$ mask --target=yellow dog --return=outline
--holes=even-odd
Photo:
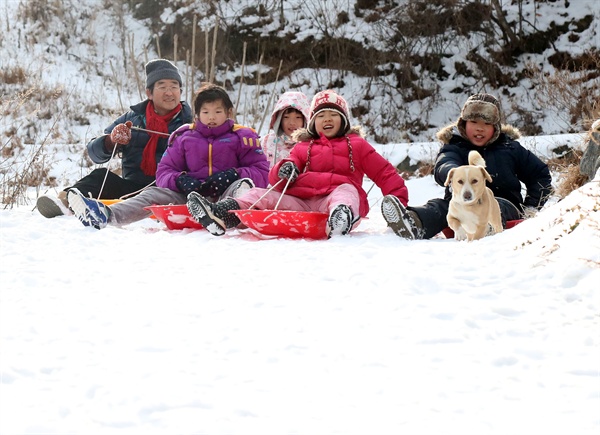
[[[492,178],[485,168],[485,161],[477,151],[470,151],[468,157],[469,164],[451,169],[445,182],[445,186],[451,185],[452,193],[447,219],[449,227],[454,231],[456,240],[466,240],[471,241],[479,239],[487,235],[490,226],[495,234],[503,231],[499,204],[491,190],[486,185],[486,181],[492,182]]]

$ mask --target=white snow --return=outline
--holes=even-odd
[[[0,119],[1,132],[38,127],[13,169],[25,170],[28,153],[44,143],[49,176],[57,178],[57,188],[30,188],[29,204],[0,210],[0,434],[163,435],[182,434],[301,435],[507,435],[597,435],[600,431],[600,181],[598,177],[560,202],[553,198],[541,213],[513,229],[473,243],[438,238],[425,241],[403,241],[387,229],[379,211],[381,192],[376,187],[370,190],[371,213],[352,234],[319,241],[264,238],[249,230],[235,230],[217,238],[202,230],[167,231],[162,223],[149,219],[122,228],[90,229],[68,216],[47,220],[33,209],[37,194],[58,192],[92,170],[84,163],[86,143],[140,96],[131,71],[154,54],[151,31],[126,13],[121,24],[97,8],[96,0],[53,2],[86,29],[71,36],[68,54],[58,40],[69,28],[50,15],[49,24],[58,33],[47,41],[36,41],[38,22],[9,21],[24,2],[10,0],[1,4],[0,60],[4,69],[21,67],[31,75],[24,90],[37,81],[48,90],[64,89],[57,106],[84,116],[83,122],[55,114],[47,120],[16,106]],[[241,99],[238,121],[255,126],[264,136],[269,91],[299,90],[311,95],[341,75],[340,71],[298,69],[286,82],[233,89],[230,96]],[[507,103],[531,101],[531,111],[548,110],[542,130],[550,136],[524,137],[522,143],[544,159],[558,145],[581,148],[584,135],[562,135],[561,113],[536,106],[529,89],[516,88],[503,97],[510,122],[515,116]],[[391,163],[431,161],[440,145],[433,142],[373,144]],[[431,128],[417,140],[431,141],[433,131],[456,118],[466,95],[452,94],[453,83],[440,83]],[[535,24],[566,21],[562,2],[522,2]],[[315,32],[305,2],[284,2],[298,41]],[[443,194],[430,176],[407,180],[411,206]],[[566,36],[556,50],[580,53],[598,45],[597,20],[575,45]],[[343,73],[345,86],[337,90],[356,107],[368,82],[350,73]],[[595,1],[569,1],[568,14],[579,18],[596,13]],[[135,35],[136,62],[130,62],[120,48],[125,32]],[[226,15],[237,20],[243,8],[256,2],[219,2]],[[386,96],[376,95],[371,102],[373,116],[386,116]],[[359,32],[349,24],[343,31],[360,39],[376,32],[364,24]],[[430,110],[417,101],[406,104],[406,111],[418,115]],[[531,56],[531,61],[548,70],[545,53]],[[165,22],[174,21],[175,5],[162,15]],[[49,143],[45,141],[53,121],[58,124]],[[254,106],[258,90],[264,91],[260,104]],[[512,15],[517,5],[502,4]],[[220,78],[240,76],[231,70]],[[40,108],[55,107],[45,99]],[[447,59],[447,69],[458,59]]]
[[[600,324],[600,249],[598,203],[598,178],[526,222],[501,234],[470,243],[439,238],[426,241],[403,241],[387,229],[379,210],[380,191],[371,190],[372,212],[351,235],[319,241],[262,238],[251,230],[234,230],[219,238],[200,230],[167,231],[162,223],[148,219],[124,228],[90,229],[68,216],[48,220],[26,206],[0,211],[1,352],[0,429],[1,434],[398,434],[596,434],[600,428]],[[413,204],[441,194],[431,177],[408,180]]]

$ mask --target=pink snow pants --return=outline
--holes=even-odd
[[[260,188],[253,188],[241,196],[235,199],[238,203],[241,209],[247,209],[256,202],[253,208],[260,209],[275,209],[275,205],[280,200],[277,210],[310,211],[330,214],[335,207],[342,204],[347,205],[351,209],[355,219],[359,216],[359,210],[360,198],[356,187],[351,184],[342,184],[333,190],[330,194],[306,198],[301,198],[286,194],[282,195],[281,192],[273,190],[265,195],[268,189]],[[354,229],[358,224],[358,220],[353,226]]]

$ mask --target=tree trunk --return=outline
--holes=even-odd
[[[500,4],[499,0],[490,0],[492,5],[496,11],[498,22],[502,31],[507,38],[512,48],[519,47],[520,42],[513,30],[507,22],[504,13]]]

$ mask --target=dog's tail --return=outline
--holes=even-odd
[[[476,151],[473,150],[469,152],[468,157],[468,161],[469,165],[475,166],[479,166],[485,168],[486,166],[485,159],[484,161],[483,157]]]

